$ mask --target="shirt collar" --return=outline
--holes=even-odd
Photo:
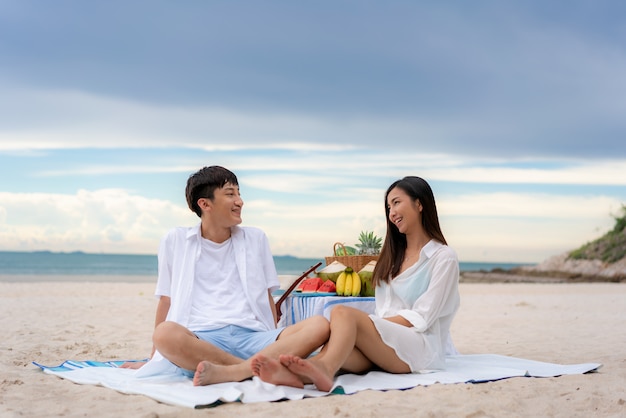
[[[201,222],[195,226],[189,229],[187,232],[186,238],[189,239],[196,237],[199,239],[201,236]]]
[[[434,255],[437,250],[443,246],[443,244],[433,239],[431,239],[422,249],[422,251],[426,257],[430,258]]]

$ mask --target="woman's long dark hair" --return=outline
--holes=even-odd
[[[385,194],[384,203],[387,226],[387,231],[384,243],[373,273],[373,286],[381,282],[389,282],[391,278],[398,275],[404,258],[407,243],[405,234],[400,233],[397,227],[389,218],[390,209],[387,201],[389,193],[396,187],[403,190],[413,201],[419,200],[422,206],[422,226],[429,237],[447,245],[446,241],[440,227],[434,195],[428,183],[420,177],[412,176],[407,176],[391,184]]]

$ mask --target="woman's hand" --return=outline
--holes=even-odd
[[[413,326],[407,319],[402,316],[398,315],[390,317],[385,317],[384,319],[394,323],[402,325],[407,327],[411,327]]]

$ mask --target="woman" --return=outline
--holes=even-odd
[[[363,373],[375,366],[390,373],[417,373],[427,370],[444,369],[446,348],[451,345],[449,331],[452,320],[459,307],[458,289],[459,269],[457,255],[447,244],[440,227],[433,193],[427,182],[418,177],[410,176],[394,182],[385,193],[385,210],[387,218],[387,231],[385,241],[373,275],[376,292],[376,315],[369,315],[356,309],[340,305],[331,311],[329,340],[317,356],[307,359],[291,355],[280,355],[280,366],[259,355],[252,364],[254,374],[267,381],[284,384],[296,381],[293,376],[298,376],[298,382],[313,383],[321,391],[331,391],[336,372]],[[284,378],[287,370],[293,374],[291,379]]]

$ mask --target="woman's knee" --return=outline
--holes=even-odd
[[[332,310],[330,314],[330,321],[344,320],[346,319],[350,320],[354,318],[354,317],[362,312],[351,307],[346,306],[342,305],[336,305]]]

